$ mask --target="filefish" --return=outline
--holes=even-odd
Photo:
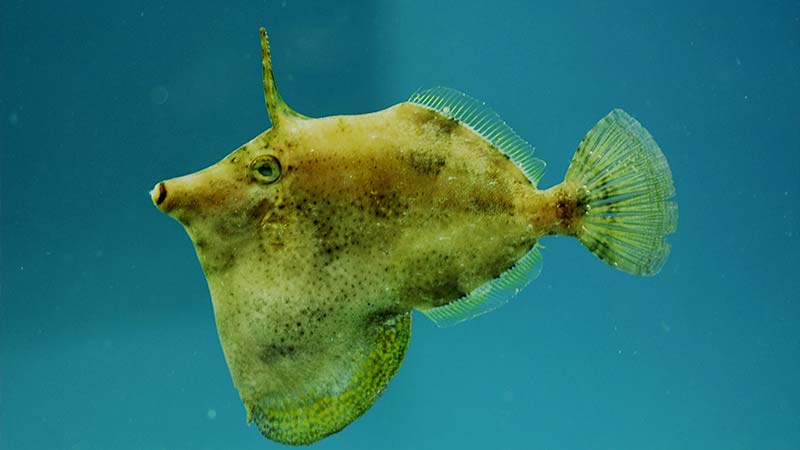
[[[533,154],[533,148],[483,103],[452,89],[439,87],[415,92],[406,102],[369,114],[310,118],[295,112],[282,99],[275,84],[266,30],[261,28],[263,86],[271,127],[205,170],[157,183],[150,194],[156,207],[182,224],[192,241],[209,286],[220,341],[233,382],[246,409],[247,418],[269,439],[291,445],[308,445],[339,431],[368,411],[401,366],[411,335],[412,309],[445,327],[494,310],[516,295],[537,276],[541,266],[540,239],[557,235],[575,237],[595,255],[617,269],[635,275],[653,275],[663,267],[671,248],[664,238],[676,229],[677,214],[672,177],[667,161],[651,135],[631,116],[617,108],[601,119],[580,142],[562,183],[546,189],[537,188],[546,165]]]

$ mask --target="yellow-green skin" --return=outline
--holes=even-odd
[[[160,183],[152,193],[157,206],[183,224],[194,243],[211,292],[219,335],[231,374],[249,415],[269,438],[291,444],[308,444],[341,429],[368,409],[400,365],[410,335],[410,311],[444,305],[461,298],[514,265],[544,234],[572,234],[578,221],[567,185],[539,192],[514,163],[474,131],[435,110],[406,102],[372,114],[309,119],[290,112],[274,91],[271,113],[275,125],[206,170]],[[272,154],[281,164],[280,178],[267,184],[254,170],[253,161]]]

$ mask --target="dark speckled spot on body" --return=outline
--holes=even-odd
[[[257,355],[260,361],[266,364],[271,364],[276,362],[277,360],[293,356],[297,352],[297,348],[293,345],[287,345],[282,343],[278,344],[267,344],[263,345]]]
[[[440,133],[449,135],[460,125],[457,119],[442,115],[438,115],[438,118],[434,122],[438,128]]]
[[[320,307],[306,307],[301,310],[302,316],[306,318],[308,323],[314,324],[315,323],[319,323],[328,318],[326,308]]]
[[[217,273],[224,272],[232,268],[235,264],[237,260],[232,251],[216,252],[206,252],[199,247],[197,247],[198,251],[202,258],[202,264],[206,276]]]
[[[270,211],[273,204],[269,199],[263,199],[254,207],[249,211],[248,215],[251,220],[256,221],[266,216]]]
[[[425,108],[425,109],[414,116],[418,124],[423,125],[430,123],[431,125],[435,126],[439,133],[446,135],[451,134],[460,124],[458,120],[436,111]]]
[[[367,196],[367,211],[373,216],[378,219],[385,219],[399,216],[409,207],[402,200],[399,193],[395,191],[379,191],[375,193]]]
[[[470,209],[478,213],[491,215],[504,213],[513,214],[513,205],[506,197],[493,195],[485,192],[476,192],[469,200]]]
[[[337,130],[340,132],[345,133],[349,131],[350,127],[346,120],[343,118],[339,118],[337,121]]]
[[[436,176],[442,171],[446,164],[446,159],[444,155],[438,153],[419,151],[412,151],[407,158],[408,163],[414,170],[423,175]]]
[[[464,291],[455,278],[448,278],[441,284],[434,287],[431,292],[433,296],[435,306],[442,306],[467,295],[467,292]]]

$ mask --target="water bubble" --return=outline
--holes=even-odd
[[[211,408],[212,409],[208,409],[207,413],[207,417],[212,420],[216,418],[217,413],[215,409]]]
[[[150,94],[150,99],[152,103],[158,105],[162,105],[167,102],[169,96],[169,92],[165,87],[161,85],[157,85],[151,89]]]

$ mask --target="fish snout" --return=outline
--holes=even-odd
[[[178,216],[183,215],[181,211],[185,210],[187,205],[191,204],[190,191],[184,186],[183,177],[180,177],[158,182],[149,193],[153,204],[162,212],[180,220]]]
[[[185,225],[190,221],[200,216],[207,216],[217,214],[223,214],[225,209],[235,205],[237,197],[236,192],[237,185],[228,181],[231,177],[224,169],[217,166],[212,166],[197,172],[165,180],[156,184],[150,192],[150,196],[153,203],[157,208]]]
[[[155,206],[163,210],[162,205],[166,199],[167,195],[167,190],[165,182],[158,182],[150,192],[151,199]]]

